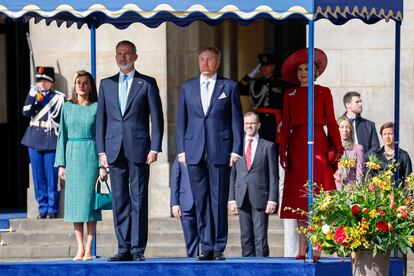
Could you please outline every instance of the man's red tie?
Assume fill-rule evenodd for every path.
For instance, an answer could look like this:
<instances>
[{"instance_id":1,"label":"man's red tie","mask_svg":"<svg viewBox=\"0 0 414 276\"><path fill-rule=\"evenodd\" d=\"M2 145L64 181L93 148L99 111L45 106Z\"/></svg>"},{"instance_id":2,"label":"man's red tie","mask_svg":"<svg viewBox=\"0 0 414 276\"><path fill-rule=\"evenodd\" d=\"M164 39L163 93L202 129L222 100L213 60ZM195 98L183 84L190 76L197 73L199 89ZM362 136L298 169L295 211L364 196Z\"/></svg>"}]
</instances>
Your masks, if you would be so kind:
<instances>
[{"instance_id":1,"label":"man's red tie","mask_svg":"<svg viewBox=\"0 0 414 276\"><path fill-rule=\"evenodd\" d=\"M249 170L251 169L252 161L252 148L251 150L253 139L248 139L248 144L245 155L246 163L248 171Z\"/></svg>"}]
</instances>

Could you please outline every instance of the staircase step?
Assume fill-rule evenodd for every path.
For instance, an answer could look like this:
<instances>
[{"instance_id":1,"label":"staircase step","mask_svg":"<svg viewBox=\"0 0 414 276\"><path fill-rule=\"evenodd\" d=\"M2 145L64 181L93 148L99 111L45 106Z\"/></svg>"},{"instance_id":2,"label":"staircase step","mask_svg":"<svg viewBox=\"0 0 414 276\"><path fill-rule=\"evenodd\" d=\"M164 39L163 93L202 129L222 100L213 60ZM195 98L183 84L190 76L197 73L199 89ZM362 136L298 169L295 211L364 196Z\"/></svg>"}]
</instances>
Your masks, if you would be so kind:
<instances>
[{"instance_id":1,"label":"staircase step","mask_svg":"<svg viewBox=\"0 0 414 276\"><path fill-rule=\"evenodd\" d=\"M63 219L14 219L10 221L10 226L14 228L18 232L24 231L28 232L32 231L35 232L40 230L41 228L43 232L68 232L73 231L73 224L69 222L64 222ZM173 218L150 218L148 228L149 232L158 231L167 229L173 231L181 230L181 225L179 221ZM99 221L97 227L98 231L108 232L113 231L113 223L111 219L106 219L100 222ZM269 223L269 229L275 229L273 228L283 229L283 221L276 216L270 216ZM228 223L229 221L229 230L239 230L239 221L237 216L229 216Z\"/></svg>"},{"instance_id":2,"label":"staircase step","mask_svg":"<svg viewBox=\"0 0 414 276\"><path fill-rule=\"evenodd\" d=\"M2 233L2 239L6 246L10 246L26 244L38 245L69 244L77 244L73 230L72 232L58 233L34 232L22 232ZM183 234L181 228L177 231L165 232L157 232L149 233L148 241L154 243L164 242L171 243L184 243ZM97 242L104 244L109 243L116 244L115 234L114 234L113 230L109 232L102 232L98 231L97 236ZM283 242L283 231L270 229L268 232L268 240L271 242ZM229 231L228 244L240 244L240 232L232 230L234 231Z\"/></svg>"},{"instance_id":3,"label":"staircase step","mask_svg":"<svg viewBox=\"0 0 414 276\"><path fill-rule=\"evenodd\" d=\"M0 260L4 262L4 259L14 259L18 258L27 259L33 258L42 259L42 258L47 259L55 258L64 259L73 257L76 253L77 249L76 245L42 245L32 246L18 245L20 246L7 247L9 246L0 247ZM154 244L148 243L145 253L145 256L150 258L159 257L185 257L185 246L169 243ZM107 245L109 244L101 245L98 244L97 249L97 255L103 257L109 257L114 255L117 251L117 244ZM240 245L227 245L225 252L225 256L241 256L241 252ZM270 254L272 256L283 256L283 247L281 246L269 246Z\"/></svg>"}]
</instances>

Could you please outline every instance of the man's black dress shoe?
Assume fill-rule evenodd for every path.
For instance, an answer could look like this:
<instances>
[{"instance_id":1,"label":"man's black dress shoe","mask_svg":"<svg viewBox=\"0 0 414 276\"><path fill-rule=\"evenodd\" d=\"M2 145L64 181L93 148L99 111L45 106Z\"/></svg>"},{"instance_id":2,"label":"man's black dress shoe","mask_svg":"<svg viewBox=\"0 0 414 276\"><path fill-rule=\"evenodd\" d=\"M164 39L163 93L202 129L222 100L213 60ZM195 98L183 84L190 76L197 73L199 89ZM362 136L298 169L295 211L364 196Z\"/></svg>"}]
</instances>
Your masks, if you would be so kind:
<instances>
[{"instance_id":1,"label":"man's black dress shoe","mask_svg":"<svg viewBox=\"0 0 414 276\"><path fill-rule=\"evenodd\" d=\"M143 253L134 253L133 255L133 259L131 260L136 261L145 261L145 255L144 257Z\"/></svg>"},{"instance_id":2,"label":"man's black dress shoe","mask_svg":"<svg viewBox=\"0 0 414 276\"><path fill-rule=\"evenodd\" d=\"M214 259L217 260L225 260L225 257L223 253L221 252L215 252L214 255Z\"/></svg>"},{"instance_id":3,"label":"man's black dress shoe","mask_svg":"<svg viewBox=\"0 0 414 276\"><path fill-rule=\"evenodd\" d=\"M58 214L48 214L47 217L49 219L54 219L58 217Z\"/></svg>"},{"instance_id":4,"label":"man's black dress shoe","mask_svg":"<svg viewBox=\"0 0 414 276\"><path fill-rule=\"evenodd\" d=\"M132 261L133 257L129 252L127 253L119 253L112 257L108 258L109 263L110 262L123 261Z\"/></svg>"},{"instance_id":5,"label":"man's black dress shoe","mask_svg":"<svg viewBox=\"0 0 414 276\"><path fill-rule=\"evenodd\" d=\"M40 214L35 218L40 219L45 219L46 218L46 214Z\"/></svg>"},{"instance_id":6,"label":"man's black dress shoe","mask_svg":"<svg viewBox=\"0 0 414 276\"><path fill-rule=\"evenodd\" d=\"M207 260L214 260L214 256L213 252L203 252L198 256L198 260L202 261Z\"/></svg>"}]
</instances>

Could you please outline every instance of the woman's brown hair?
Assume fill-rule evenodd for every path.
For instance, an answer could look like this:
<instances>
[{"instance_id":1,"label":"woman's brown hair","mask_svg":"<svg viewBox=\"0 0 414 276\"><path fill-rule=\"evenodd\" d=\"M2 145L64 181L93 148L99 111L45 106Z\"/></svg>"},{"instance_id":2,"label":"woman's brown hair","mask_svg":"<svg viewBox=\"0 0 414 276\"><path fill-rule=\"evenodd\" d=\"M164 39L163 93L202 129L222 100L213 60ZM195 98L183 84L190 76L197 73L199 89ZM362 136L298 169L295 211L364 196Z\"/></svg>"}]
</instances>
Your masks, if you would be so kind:
<instances>
[{"instance_id":1,"label":"woman's brown hair","mask_svg":"<svg viewBox=\"0 0 414 276\"><path fill-rule=\"evenodd\" d=\"M95 102L97 102L98 98L97 90L95 81L92 75L88 72L84 70L79 70L81 71L77 71L76 76L74 81L74 85L72 91L71 99L70 99L74 104L78 104L78 102L76 90L75 88L77 79L80 77L85 76L87 77L90 83L90 86L91 88L89 92L88 97L89 104L91 104Z\"/></svg>"}]
</instances>

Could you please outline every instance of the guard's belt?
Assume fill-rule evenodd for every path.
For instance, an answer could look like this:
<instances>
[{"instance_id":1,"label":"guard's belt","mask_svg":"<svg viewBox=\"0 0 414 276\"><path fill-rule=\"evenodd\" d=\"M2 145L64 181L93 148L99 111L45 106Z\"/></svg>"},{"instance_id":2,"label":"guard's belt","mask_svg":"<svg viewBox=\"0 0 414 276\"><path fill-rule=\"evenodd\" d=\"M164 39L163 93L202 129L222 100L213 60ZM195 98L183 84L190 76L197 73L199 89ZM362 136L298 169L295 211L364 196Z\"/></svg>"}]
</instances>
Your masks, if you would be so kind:
<instances>
[{"instance_id":1,"label":"guard's belt","mask_svg":"<svg viewBox=\"0 0 414 276\"><path fill-rule=\"evenodd\" d=\"M43 121L30 121L30 126L32 126L44 128L50 128L51 126L51 124L47 122Z\"/></svg>"}]
</instances>

